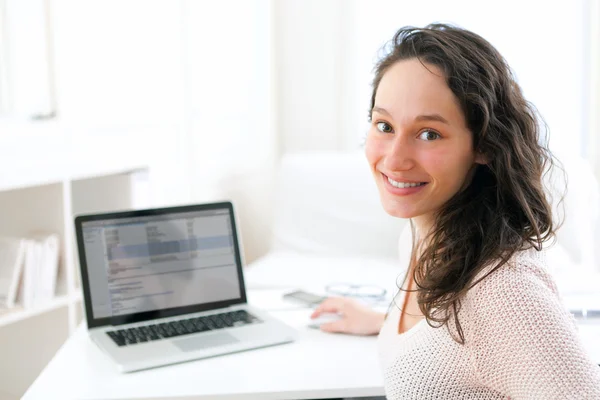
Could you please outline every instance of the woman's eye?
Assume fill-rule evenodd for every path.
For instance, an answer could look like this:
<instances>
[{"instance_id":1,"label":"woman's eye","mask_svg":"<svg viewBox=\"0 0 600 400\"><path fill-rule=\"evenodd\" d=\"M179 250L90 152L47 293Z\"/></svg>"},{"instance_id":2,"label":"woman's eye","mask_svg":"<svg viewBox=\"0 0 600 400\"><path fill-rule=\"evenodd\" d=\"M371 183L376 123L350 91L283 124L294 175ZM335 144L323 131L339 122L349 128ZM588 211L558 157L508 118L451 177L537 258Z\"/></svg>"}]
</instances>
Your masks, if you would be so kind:
<instances>
[{"instance_id":1,"label":"woman's eye","mask_svg":"<svg viewBox=\"0 0 600 400\"><path fill-rule=\"evenodd\" d=\"M384 122L378 122L376 125L378 130L385 133L389 133L393 132L393 130L391 126L388 123Z\"/></svg>"},{"instance_id":2,"label":"woman's eye","mask_svg":"<svg viewBox=\"0 0 600 400\"><path fill-rule=\"evenodd\" d=\"M441 137L437 132L430 130L424 130L419 136L422 140L431 141L438 139Z\"/></svg>"}]
</instances>

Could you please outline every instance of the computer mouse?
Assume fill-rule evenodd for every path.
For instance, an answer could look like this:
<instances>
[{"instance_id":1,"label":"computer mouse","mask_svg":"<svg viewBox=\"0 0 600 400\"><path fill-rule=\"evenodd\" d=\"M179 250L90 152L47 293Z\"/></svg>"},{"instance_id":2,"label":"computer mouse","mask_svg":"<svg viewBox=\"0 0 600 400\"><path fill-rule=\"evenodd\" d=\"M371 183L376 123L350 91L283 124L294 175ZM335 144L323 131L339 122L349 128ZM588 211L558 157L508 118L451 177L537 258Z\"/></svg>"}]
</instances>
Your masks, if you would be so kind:
<instances>
[{"instance_id":1,"label":"computer mouse","mask_svg":"<svg viewBox=\"0 0 600 400\"><path fill-rule=\"evenodd\" d=\"M315 329L319 329L322 324L331 323L329 322L334 322L343 318L342 315L335 313L324 313L313 319L311 319L308 325L308 327Z\"/></svg>"}]
</instances>

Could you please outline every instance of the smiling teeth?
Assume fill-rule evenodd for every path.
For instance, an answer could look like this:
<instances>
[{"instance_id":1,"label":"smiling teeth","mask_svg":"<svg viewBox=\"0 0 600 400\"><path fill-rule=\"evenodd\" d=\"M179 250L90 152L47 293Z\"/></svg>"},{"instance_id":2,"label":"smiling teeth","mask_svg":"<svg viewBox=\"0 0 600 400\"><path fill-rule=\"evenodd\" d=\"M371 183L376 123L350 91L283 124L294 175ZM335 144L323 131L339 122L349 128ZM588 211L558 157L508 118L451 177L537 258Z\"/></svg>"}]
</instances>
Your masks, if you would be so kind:
<instances>
[{"instance_id":1,"label":"smiling teeth","mask_svg":"<svg viewBox=\"0 0 600 400\"><path fill-rule=\"evenodd\" d=\"M426 183L413 183L397 182L393 180L388 177L388 182L395 187L400 188L405 188L421 186L425 184Z\"/></svg>"}]
</instances>

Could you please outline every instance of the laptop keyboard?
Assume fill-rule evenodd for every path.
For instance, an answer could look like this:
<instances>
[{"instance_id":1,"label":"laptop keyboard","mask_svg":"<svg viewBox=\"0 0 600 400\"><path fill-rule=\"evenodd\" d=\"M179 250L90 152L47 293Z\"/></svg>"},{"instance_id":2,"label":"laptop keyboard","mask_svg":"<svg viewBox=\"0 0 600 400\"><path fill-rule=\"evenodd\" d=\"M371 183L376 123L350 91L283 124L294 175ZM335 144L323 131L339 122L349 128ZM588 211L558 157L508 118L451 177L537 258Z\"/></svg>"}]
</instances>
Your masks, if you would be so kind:
<instances>
[{"instance_id":1,"label":"laptop keyboard","mask_svg":"<svg viewBox=\"0 0 600 400\"><path fill-rule=\"evenodd\" d=\"M243 310L239 310L230 312L180 320L157 324L105 332L119 346L123 346L146 342L212 330L241 326L256 323L261 323L261 320L249 313Z\"/></svg>"}]
</instances>

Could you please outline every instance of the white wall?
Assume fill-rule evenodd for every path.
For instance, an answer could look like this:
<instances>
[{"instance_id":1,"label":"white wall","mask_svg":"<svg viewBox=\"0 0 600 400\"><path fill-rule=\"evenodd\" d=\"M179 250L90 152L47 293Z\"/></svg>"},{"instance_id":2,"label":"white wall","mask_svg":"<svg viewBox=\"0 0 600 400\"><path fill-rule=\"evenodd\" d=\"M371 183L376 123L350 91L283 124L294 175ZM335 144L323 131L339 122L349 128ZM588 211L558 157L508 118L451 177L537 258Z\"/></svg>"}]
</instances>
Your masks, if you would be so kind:
<instances>
[{"instance_id":1,"label":"white wall","mask_svg":"<svg viewBox=\"0 0 600 400\"><path fill-rule=\"evenodd\" d=\"M372 70L382 45L391 38L397 29L404 25L422 26L435 21L455 23L480 34L498 48L514 71L527 99L534 103L549 125L552 146L581 154L586 152L589 107L588 34L588 2L560 0L555 2L509 0L484 3L472 0L414 2L391 0L303 1L284 0L276 2L278 82L280 128L283 152L307 149L354 149L364 137L367 127L367 113L371 91Z\"/></svg>"},{"instance_id":2,"label":"white wall","mask_svg":"<svg viewBox=\"0 0 600 400\"><path fill-rule=\"evenodd\" d=\"M590 7L590 11L588 17L588 25L590 28L590 40L588 44L589 62L588 70L590 74L589 96L590 100L589 115L589 140L590 144L587 149L587 153L590 159L593 163L596 176L600 177L600 2L593 0L587 0ZM600 226L598 232L598 236L600 236ZM598 243L600 246L600 237Z\"/></svg>"},{"instance_id":3,"label":"white wall","mask_svg":"<svg viewBox=\"0 0 600 400\"><path fill-rule=\"evenodd\" d=\"M279 124L278 128L282 135L281 152L286 152L319 149L337 149L343 141L343 133L339 124L340 110L340 92L343 81L341 55L339 44L342 40L342 26L344 14L340 12L344 8L341 0L327 1L312 0L304 1L284 1L275 2L276 29L277 79Z\"/></svg>"},{"instance_id":4,"label":"white wall","mask_svg":"<svg viewBox=\"0 0 600 400\"><path fill-rule=\"evenodd\" d=\"M185 2L185 17L186 35L184 64L186 83L185 111L186 129L189 141L188 153L192 182L192 196L194 200L211 199L211 188L216 188L224 178L233 175L248 175L273 166L277 145L274 128L273 91L272 29L271 6L268 1L252 0L227 0L216 2L205 2L191 1Z\"/></svg>"},{"instance_id":5,"label":"white wall","mask_svg":"<svg viewBox=\"0 0 600 400\"><path fill-rule=\"evenodd\" d=\"M154 187L153 198L158 205L186 201L190 196L189 170L186 159L187 139L184 123L184 82L182 74L182 2L160 0L144 1L91 0L87 1L57 0L52 3L58 118L72 133L74 142L92 143L96 141L107 143L119 149L126 145L133 156L142 153L151 164ZM110 149L105 156L107 165L111 163Z\"/></svg>"},{"instance_id":6,"label":"white wall","mask_svg":"<svg viewBox=\"0 0 600 400\"><path fill-rule=\"evenodd\" d=\"M53 5L57 97L59 118L64 124L73 127L78 140L109 140L119 147L120 135L134 136L138 144L129 151L145 153L150 163L154 205L166 205L197 201L209 201L219 196L218 183L228 175L272 166L275 148L272 118L271 4L267 1L229 0L225 1L115 0L56 0Z\"/></svg>"}]
</instances>

